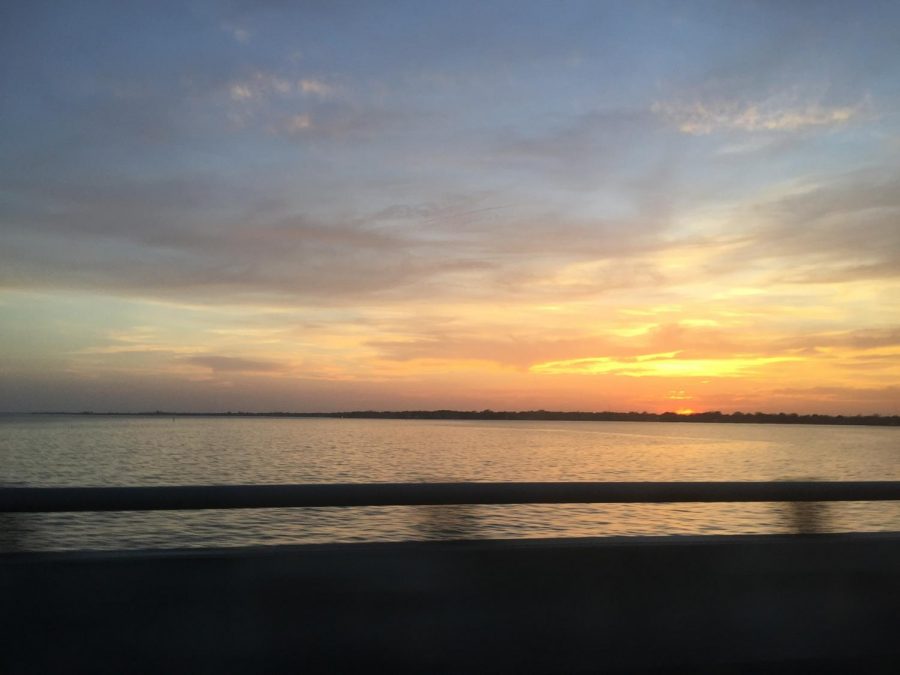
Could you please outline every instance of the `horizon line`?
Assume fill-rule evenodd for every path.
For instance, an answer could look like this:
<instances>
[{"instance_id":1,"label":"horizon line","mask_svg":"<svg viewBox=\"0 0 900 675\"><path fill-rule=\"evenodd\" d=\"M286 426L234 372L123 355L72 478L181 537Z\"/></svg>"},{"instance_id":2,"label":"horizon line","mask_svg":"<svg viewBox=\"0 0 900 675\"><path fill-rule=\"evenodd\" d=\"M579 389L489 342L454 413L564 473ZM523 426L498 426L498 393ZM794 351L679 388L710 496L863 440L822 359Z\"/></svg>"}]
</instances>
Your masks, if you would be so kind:
<instances>
[{"instance_id":1,"label":"horizon line","mask_svg":"<svg viewBox=\"0 0 900 675\"><path fill-rule=\"evenodd\" d=\"M154 410L136 411L44 411L0 412L4 415L129 416L214 417L326 417L384 418L463 419L547 421L640 421L707 422L820 423L831 421L900 425L900 414L886 414L877 413L848 415L815 413L744 411L724 412L715 410L707 411L660 412L638 411L571 411L536 409L524 410L457 410L453 409L379 410L369 409L346 411L313 411L309 412L293 411L202 411L198 412Z\"/></svg>"}]
</instances>

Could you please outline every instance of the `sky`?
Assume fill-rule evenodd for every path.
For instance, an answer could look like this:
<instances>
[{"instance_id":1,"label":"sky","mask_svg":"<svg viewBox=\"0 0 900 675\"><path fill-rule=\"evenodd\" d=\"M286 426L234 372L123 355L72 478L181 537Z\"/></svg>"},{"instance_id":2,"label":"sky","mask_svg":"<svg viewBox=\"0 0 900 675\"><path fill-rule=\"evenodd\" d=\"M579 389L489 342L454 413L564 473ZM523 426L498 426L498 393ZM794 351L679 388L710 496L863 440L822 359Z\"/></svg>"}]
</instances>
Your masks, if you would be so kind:
<instances>
[{"instance_id":1,"label":"sky","mask_svg":"<svg viewBox=\"0 0 900 675\"><path fill-rule=\"evenodd\" d=\"M900 4L893 2L283 2L176 2L3 3L0 18L0 411L331 411L363 409L750 411L844 414L900 414Z\"/></svg>"}]
</instances>

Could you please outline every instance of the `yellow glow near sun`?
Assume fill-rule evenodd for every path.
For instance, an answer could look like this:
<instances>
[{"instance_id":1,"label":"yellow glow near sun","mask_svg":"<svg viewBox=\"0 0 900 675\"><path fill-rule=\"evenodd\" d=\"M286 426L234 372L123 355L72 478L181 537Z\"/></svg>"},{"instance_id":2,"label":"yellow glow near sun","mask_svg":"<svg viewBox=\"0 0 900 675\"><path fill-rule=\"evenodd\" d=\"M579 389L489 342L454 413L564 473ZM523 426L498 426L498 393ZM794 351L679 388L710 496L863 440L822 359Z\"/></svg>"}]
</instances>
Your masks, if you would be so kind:
<instances>
[{"instance_id":1,"label":"yellow glow near sun","mask_svg":"<svg viewBox=\"0 0 900 675\"><path fill-rule=\"evenodd\" d=\"M531 372L550 375L565 374L594 374L611 373L634 377L725 377L743 374L750 370L775 363L802 360L794 357L769 357L713 359L676 359L678 351L667 353L642 355L629 359L606 357L600 357L548 362L530 367Z\"/></svg>"},{"instance_id":2,"label":"yellow glow near sun","mask_svg":"<svg viewBox=\"0 0 900 675\"><path fill-rule=\"evenodd\" d=\"M669 392L669 394L666 398L670 400L689 400L693 398L693 397L689 395L683 390L674 390Z\"/></svg>"}]
</instances>

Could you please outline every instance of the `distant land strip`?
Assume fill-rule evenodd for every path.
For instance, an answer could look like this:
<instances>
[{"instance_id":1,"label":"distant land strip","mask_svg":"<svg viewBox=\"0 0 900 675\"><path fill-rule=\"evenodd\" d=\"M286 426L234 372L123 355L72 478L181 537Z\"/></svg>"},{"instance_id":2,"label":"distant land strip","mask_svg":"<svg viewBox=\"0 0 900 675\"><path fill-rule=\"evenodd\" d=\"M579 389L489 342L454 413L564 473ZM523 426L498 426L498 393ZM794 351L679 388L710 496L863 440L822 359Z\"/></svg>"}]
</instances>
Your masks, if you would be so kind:
<instances>
[{"instance_id":1,"label":"distant land strip","mask_svg":"<svg viewBox=\"0 0 900 675\"><path fill-rule=\"evenodd\" d=\"M173 412L160 410L134 413L85 411L79 412L36 412L30 414L43 415L97 415L130 416L207 417L329 418L384 419L465 420L589 421L638 422L794 424L900 426L900 415L885 416L876 414L855 416L785 413L742 412L726 413L715 411L686 414L682 413L554 411L541 410L519 411L495 411L488 409L479 411L437 410L389 411L309 412Z\"/></svg>"}]
</instances>

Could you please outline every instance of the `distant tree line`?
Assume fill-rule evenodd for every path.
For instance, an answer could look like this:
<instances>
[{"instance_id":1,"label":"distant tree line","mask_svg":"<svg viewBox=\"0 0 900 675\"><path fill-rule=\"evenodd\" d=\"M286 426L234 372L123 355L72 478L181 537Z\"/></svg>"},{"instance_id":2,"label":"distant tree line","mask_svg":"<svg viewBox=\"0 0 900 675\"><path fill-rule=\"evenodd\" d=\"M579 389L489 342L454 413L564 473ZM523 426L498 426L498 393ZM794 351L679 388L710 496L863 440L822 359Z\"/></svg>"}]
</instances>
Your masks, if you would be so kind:
<instances>
[{"instance_id":1,"label":"distant tree line","mask_svg":"<svg viewBox=\"0 0 900 675\"><path fill-rule=\"evenodd\" d=\"M688 414L639 412L619 412L555 411L540 410L522 411L495 411L487 409L479 411L439 410L387 411L311 412L268 412L258 413L246 412L184 413L157 411L136 414L142 415L220 417L299 417L388 419L467 420L521 420L646 422L804 424L900 426L900 416L864 415L853 416L786 413L741 412L727 413L713 411ZM88 411L73 414L96 414Z\"/></svg>"}]
</instances>

